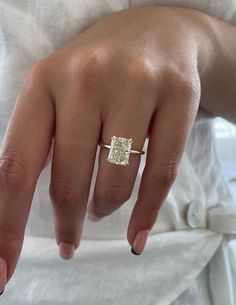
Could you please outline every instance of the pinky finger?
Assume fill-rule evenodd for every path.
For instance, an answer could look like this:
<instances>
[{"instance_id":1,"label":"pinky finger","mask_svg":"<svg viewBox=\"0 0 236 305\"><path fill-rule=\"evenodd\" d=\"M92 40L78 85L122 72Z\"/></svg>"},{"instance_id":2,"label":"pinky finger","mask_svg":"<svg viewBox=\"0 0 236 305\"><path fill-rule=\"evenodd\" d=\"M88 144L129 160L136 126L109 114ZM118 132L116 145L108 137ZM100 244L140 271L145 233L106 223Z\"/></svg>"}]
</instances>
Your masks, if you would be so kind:
<instances>
[{"instance_id":1,"label":"pinky finger","mask_svg":"<svg viewBox=\"0 0 236 305\"><path fill-rule=\"evenodd\" d=\"M146 163L143 172L138 195L137 201L133 209L128 228L127 237L131 246L133 246L132 251L135 254L141 254L144 248L148 234L156 222L160 208L166 198L171 187L176 178L178 170L178 166L183 154L186 143L190 134L191 129L195 120L200 100L200 90L193 90L186 85L181 83L178 87L174 85L170 95L165 95L160 107L153 121L151 133L149 139Z\"/></svg>"}]
</instances>

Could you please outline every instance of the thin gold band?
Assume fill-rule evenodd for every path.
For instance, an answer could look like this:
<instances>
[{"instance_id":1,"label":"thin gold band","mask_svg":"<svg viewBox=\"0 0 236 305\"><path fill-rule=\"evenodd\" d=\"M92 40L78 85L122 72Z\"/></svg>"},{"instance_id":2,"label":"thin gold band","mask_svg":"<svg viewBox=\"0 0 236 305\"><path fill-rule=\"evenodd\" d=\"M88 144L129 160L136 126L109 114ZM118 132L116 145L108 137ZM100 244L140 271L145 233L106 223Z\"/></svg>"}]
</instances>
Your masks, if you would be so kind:
<instances>
[{"instance_id":1,"label":"thin gold band","mask_svg":"<svg viewBox=\"0 0 236 305\"><path fill-rule=\"evenodd\" d=\"M130 150L130 154L141 154L141 155L145 153L145 151ZM100 142L98 145L108 148L111 148L111 145L104 144Z\"/></svg>"}]
</instances>

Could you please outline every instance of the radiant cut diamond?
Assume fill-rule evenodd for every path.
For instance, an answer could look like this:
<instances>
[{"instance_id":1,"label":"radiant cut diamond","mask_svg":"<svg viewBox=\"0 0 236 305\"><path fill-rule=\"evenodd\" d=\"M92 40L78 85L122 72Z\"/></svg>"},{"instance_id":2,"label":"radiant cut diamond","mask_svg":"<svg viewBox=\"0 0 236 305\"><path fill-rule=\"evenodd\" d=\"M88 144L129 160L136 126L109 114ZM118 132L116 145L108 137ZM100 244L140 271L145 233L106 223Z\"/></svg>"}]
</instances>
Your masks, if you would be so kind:
<instances>
[{"instance_id":1,"label":"radiant cut diamond","mask_svg":"<svg viewBox=\"0 0 236 305\"><path fill-rule=\"evenodd\" d=\"M124 165L125 166L129 164L129 158L132 142L133 144L133 140L132 139L128 139L126 138L113 136L112 138L111 136L112 142L111 140L111 145L107 161L114 164Z\"/></svg>"}]
</instances>

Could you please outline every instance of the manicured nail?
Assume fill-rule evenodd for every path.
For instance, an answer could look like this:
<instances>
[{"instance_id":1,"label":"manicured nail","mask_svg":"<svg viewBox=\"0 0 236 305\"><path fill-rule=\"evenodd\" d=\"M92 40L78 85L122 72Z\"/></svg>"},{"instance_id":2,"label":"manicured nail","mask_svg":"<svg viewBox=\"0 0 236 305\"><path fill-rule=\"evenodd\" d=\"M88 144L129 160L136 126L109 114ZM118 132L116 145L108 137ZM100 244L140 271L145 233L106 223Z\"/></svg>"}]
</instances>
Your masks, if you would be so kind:
<instances>
[{"instance_id":1,"label":"manicured nail","mask_svg":"<svg viewBox=\"0 0 236 305\"><path fill-rule=\"evenodd\" d=\"M75 246L73 244L62 242L60 242L59 247L59 249L60 257L64 259L70 259L74 256Z\"/></svg>"},{"instance_id":2,"label":"manicured nail","mask_svg":"<svg viewBox=\"0 0 236 305\"><path fill-rule=\"evenodd\" d=\"M2 293L0 294L2 294L5 288L7 277L7 265L6 261L2 258L0 256L0 290Z\"/></svg>"},{"instance_id":3,"label":"manicured nail","mask_svg":"<svg viewBox=\"0 0 236 305\"><path fill-rule=\"evenodd\" d=\"M148 237L148 235L150 231L149 229L141 231L140 231L135 238L135 239L132 246L131 251L132 253L136 255L140 255L143 251L145 247L146 242Z\"/></svg>"},{"instance_id":4,"label":"manicured nail","mask_svg":"<svg viewBox=\"0 0 236 305\"><path fill-rule=\"evenodd\" d=\"M93 214L89 213L88 212L87 217L88 219L93 222L97 222L103 219L103 217L98 217Z\"/></svg>"}]
</instances>

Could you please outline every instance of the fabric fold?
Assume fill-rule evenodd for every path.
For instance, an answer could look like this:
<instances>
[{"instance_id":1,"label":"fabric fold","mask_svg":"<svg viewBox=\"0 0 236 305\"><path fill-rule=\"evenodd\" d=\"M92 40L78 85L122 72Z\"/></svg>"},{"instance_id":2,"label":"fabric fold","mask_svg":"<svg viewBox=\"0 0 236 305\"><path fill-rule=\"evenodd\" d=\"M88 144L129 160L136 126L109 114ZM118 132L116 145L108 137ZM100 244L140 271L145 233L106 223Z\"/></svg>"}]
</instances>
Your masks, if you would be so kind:
<instances>
[{"instance_id":1,"label":"fabric fold","mask_svg":"<svg viewBox=\"0 0 236 305\"><path fill-rule=\"evenodd\" d=\"M233 233L234 234L236 239L236 204L230 203L225 203L227 202L224 203L220 203L212 208L208 210L208 226L209 230L210 230L224 234L232 234L231 238L233 238Z\"/></svg>"},{"instance_id":2,"label":"fabric fold","mask_svg":"<svg viewBox=\"0 0 236 305\"><path fill-rule=\"evenodd\" d=\"M168 305L178 297L191 283L209 261L222 241L222 235L206 230L185 230L150 235L145 250L141 256L135 256L131 253L127 240L82 240L80 247L76 252L74 259L65 262L59 258L57 246L54 239L35 237L25 237L22 253L13 277L9 283L5 293L2 298L3 303L9 305L37 304L45 304L49 305L56 304L75 304L76 299L79 304L94 305L123 304L127 305L132 304L141 305L145 304L152 305Z\"/></svg>"}]
</instances>

